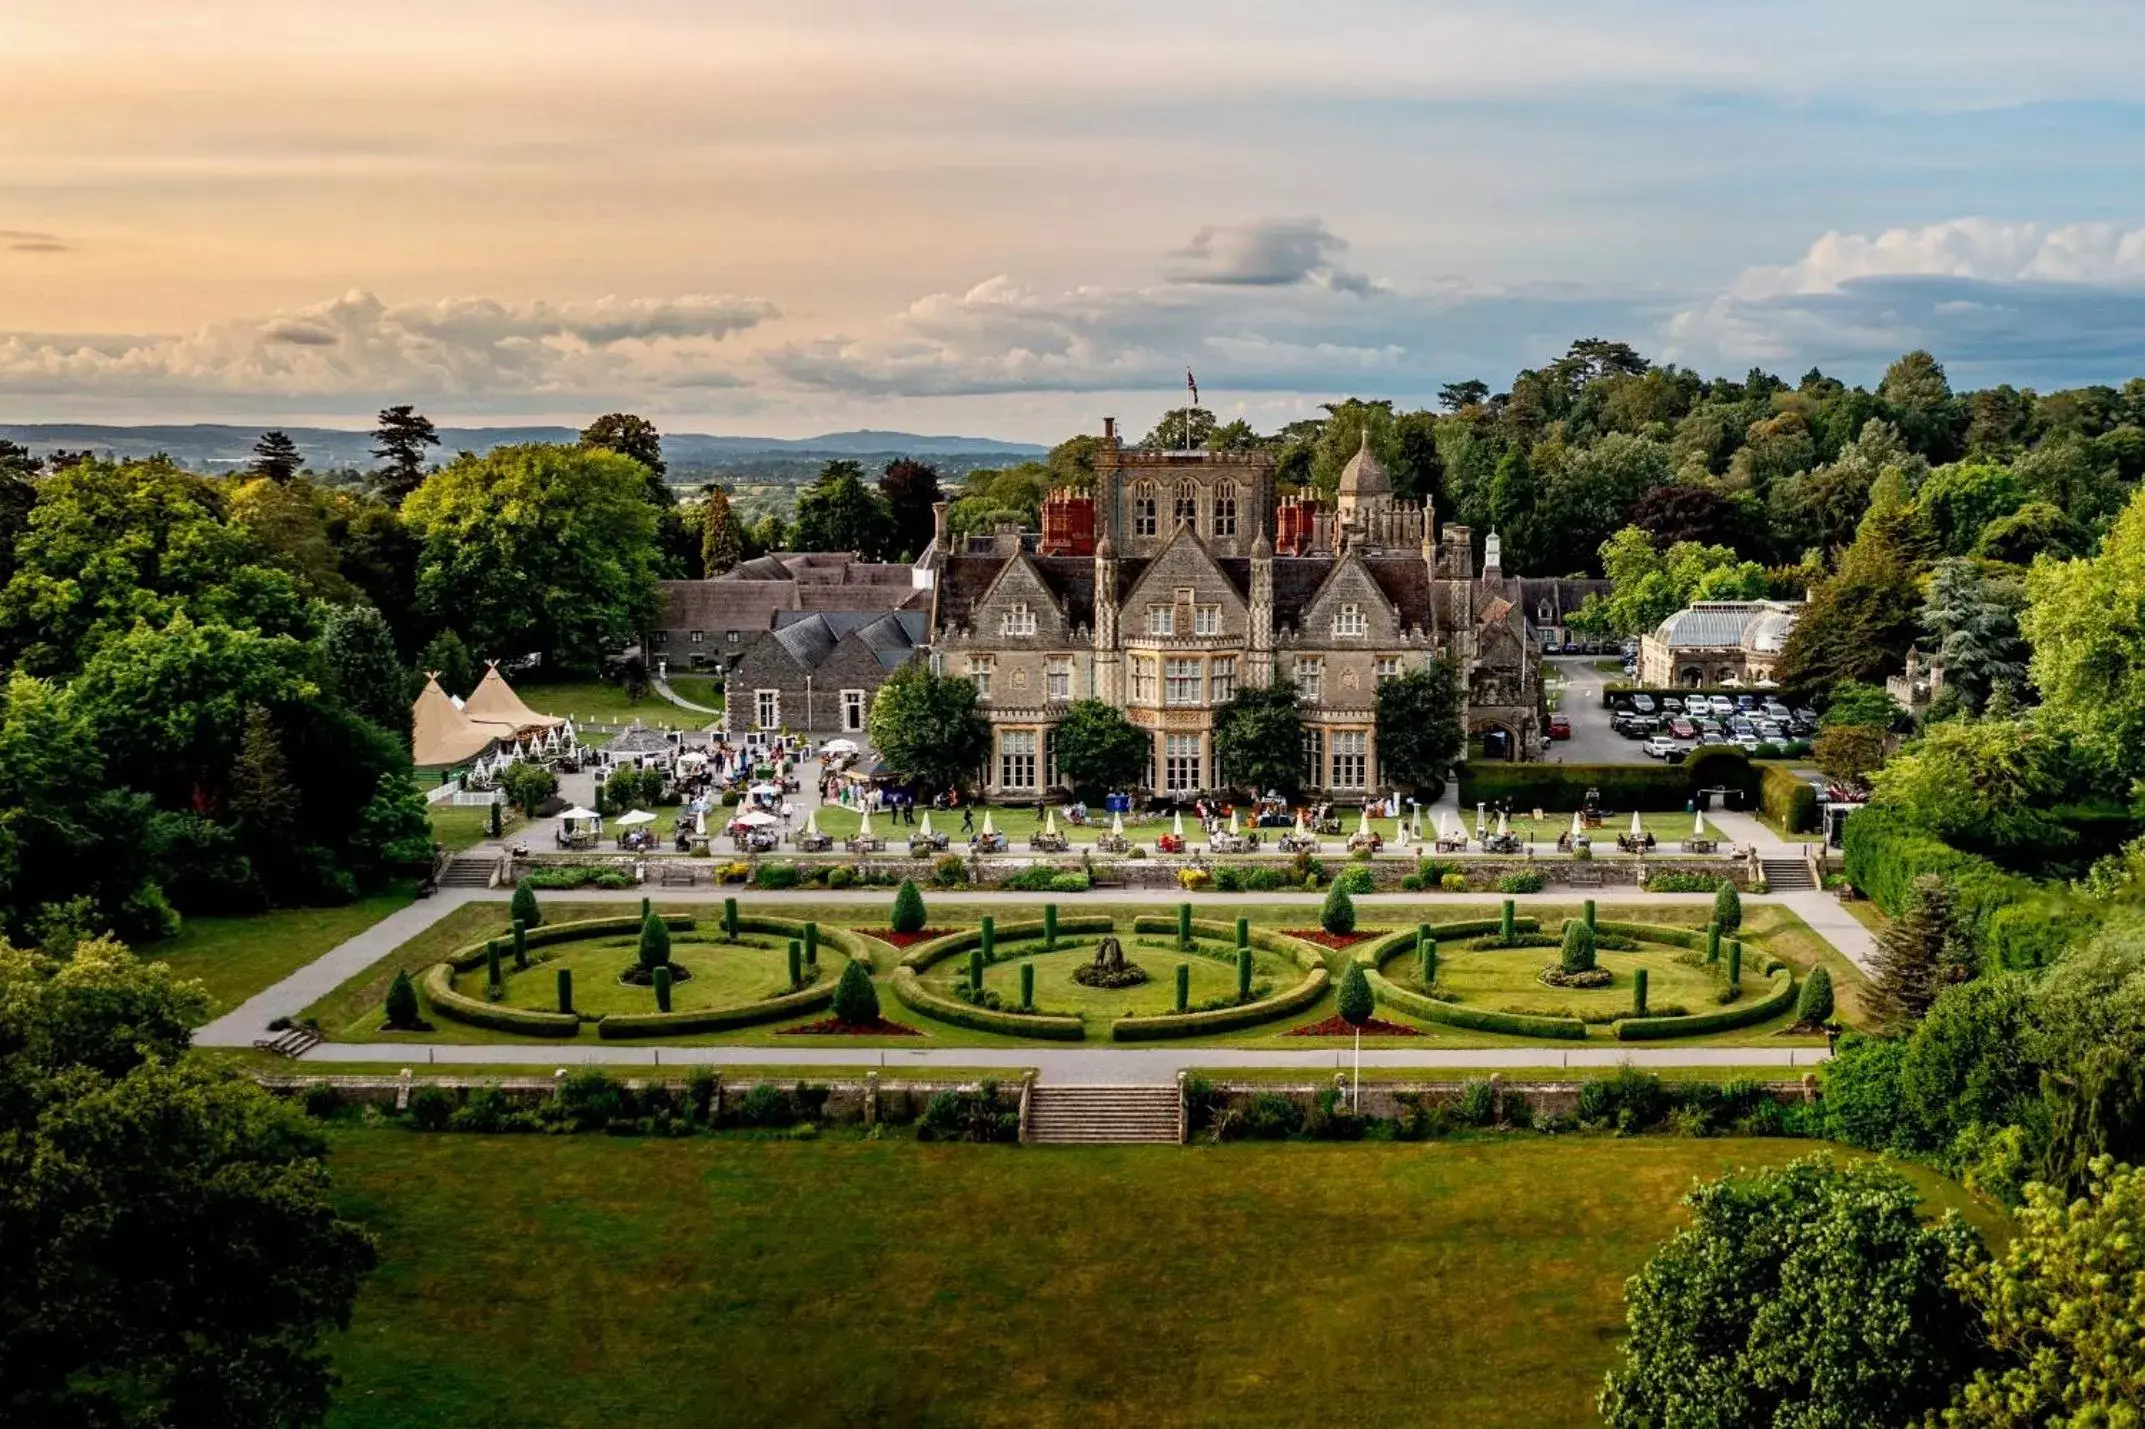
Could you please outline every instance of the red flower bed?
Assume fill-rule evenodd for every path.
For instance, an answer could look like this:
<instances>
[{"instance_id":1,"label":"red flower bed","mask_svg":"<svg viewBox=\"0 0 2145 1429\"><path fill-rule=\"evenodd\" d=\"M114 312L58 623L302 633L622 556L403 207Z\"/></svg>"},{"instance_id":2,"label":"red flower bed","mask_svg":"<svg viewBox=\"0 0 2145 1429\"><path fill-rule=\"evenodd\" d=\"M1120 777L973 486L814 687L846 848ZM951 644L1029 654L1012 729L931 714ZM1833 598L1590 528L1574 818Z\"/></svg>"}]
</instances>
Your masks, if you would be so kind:
<instances>
[{"instance_id":1,"label":"red flower bed","mask_svg":"<svg viewBox=\"0 0 2145 1429\"><path fill-rule=\"evenodd\" d=\"M871 1024L852 1024L843 1022L837 1018L830 1017L811 1023L780 1029L777 1035L854 1036L923 1036L919 1030L881 1017Z\"/></svg>"},{"instance_id":2,"label":"red flower bed","mask_svg":"<svg viewBox=\"0 0 2145 1429\"><path fill-rule=\"evenodd\" d=\"M904 933L886 929L865 929L857 930L897 948L905 949L919 943L945 936L949 933L958 930L927 928L914 932Z\"/></svg>"},{"instance_id":3,"label":"red flower bed","mask_svg":"<svg viewBox=\"0 0 2145 1429\"><path fill-rule=\"evenodd\" d=\"M1381 935L1380 931L1360 931L1343 934L1329 933L1321 929L1286 929L1286 935L1335 950L1344 949L1358 942L1365 941Z\"/></svg>"},{"instance_id":4,"label":"red flower bed","mask_svg":"<svg viewBox=\"0 0 2145 1429\"><path fill-rule=\"evenodd\" d=\"M1358 1028L1337 1014L1317 1022L1303 1025L1292 1029L1284 1035L1306 1037L1352 1037ZM1410 1037L1423 1035L1419 1029L1386 1021L1374 1017L1362 1024L1360 1030L1365 1036L1387 1036Z\"/></svg>"}]
</instances>

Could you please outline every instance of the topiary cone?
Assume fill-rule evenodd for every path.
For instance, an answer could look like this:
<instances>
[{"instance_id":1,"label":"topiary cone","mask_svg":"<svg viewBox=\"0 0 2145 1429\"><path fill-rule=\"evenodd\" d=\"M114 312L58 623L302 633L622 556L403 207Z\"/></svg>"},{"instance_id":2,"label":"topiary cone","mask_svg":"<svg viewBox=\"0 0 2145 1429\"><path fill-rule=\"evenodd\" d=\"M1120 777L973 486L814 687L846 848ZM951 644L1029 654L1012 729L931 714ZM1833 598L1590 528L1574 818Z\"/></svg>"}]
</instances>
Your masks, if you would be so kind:
<instances>
[{"instance_id":1,"label":"topiary cone","mask_svg":"<svg viewBox=\"0 0 2145 1429\"><path fill-rule=\"evenodd\" d=\"M672 1010L672 973L668 964L656 968L653 973L653 983L657 1005L659 1012L667 1013Z\"/></svg>"},{"instance_id":2,"label":"topiary cone","mask_svg":"<svg viewBox=\"0 0 2145 1429\"><path fill-rule=\"evenodd\" d=\"M1181 1014L1188 1010L1189 1000L1190 968L1188 964L1180 963L1175 968L1175 1012Z\"/></svg>"}]
</instances>

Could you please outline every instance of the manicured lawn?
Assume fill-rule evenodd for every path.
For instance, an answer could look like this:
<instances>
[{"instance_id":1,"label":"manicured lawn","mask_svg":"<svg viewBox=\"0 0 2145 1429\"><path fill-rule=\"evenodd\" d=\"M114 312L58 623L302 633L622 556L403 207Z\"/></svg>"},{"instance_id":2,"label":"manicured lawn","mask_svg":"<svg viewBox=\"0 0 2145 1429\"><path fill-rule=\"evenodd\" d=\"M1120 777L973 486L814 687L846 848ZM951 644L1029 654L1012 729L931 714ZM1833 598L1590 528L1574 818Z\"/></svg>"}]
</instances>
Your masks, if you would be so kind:
<instances>
[{"instance_id":1,"label":"manicured lawn","mask_svg":"<svg viewBox=\"0 0 2145 1429\"><path fill-rule=\"evenodd\" d=\"M1035 997L1038 1010L1053 1013L1084 1013L1098 1029L1123 1016L1160 1014L1174 1011L1175 968L1180 962L1190 968L1189 999L1191 1006L1236 994L1234 947L1195 939L1203 952L1184 953L1156 938L1139 944L1128 932L1119 935L1128 962L1140 966L1149 974L1146 982L1119 989L1089 987L1074 980L1073 973L1093 960L1100 939L1092 937L1066 941L1057 952L1044 953L1040 941L1016 943L1001 951L1002 960L985 968L985 989L998 993L1008 1007L1019 1004L1021 964L1035 965ZM1254 952L1254 980L1294 986L1305 974L1289 961L1273 953ZM946 996L965 975L966 959L956 956L935 966L927 978Z\"/></svg>"},{"instance_id":2,"label":"manicured lawn","mask_svg":"<svg viewBox=\"0 0 2145 1429\"><path fill-rule=\"evenodd\" d=\"M1597 965L1610 971L1614 980L1606 987L1585 989L1549 987L1536 979L1540 970L1557 962L1560 951L1554 947L1439 951L1438 985L1453 1001L1468 1007L1525 1014L1578 1017L1596 1023L1631 1014L1635 971L1647 969L1649 1010L1660 1016L1677 1007L1694 1014L1719 1010L1716 993L1725 983L1726 950L1718 969L1691 966L1677 960L1683 950L1645 944L1637 952L1599 951ZM1768 985L1748 948L1740 984L1743 997L1762 996ZM1412 954L1386 964L1386 974L1410 989L1420 985Z\"/></svg>"},{"instance_id":3,"label":"manicured lawn","mask_svg":"<svg viewBox=\"0 0 2145 1429\"><path fill-rule=\"evenodd\" d=\"M698 675L671 675L668 680L671 689L681 698L714 710L724 709L725 687L712 676Z\"/></svg>"},{"instance_id":4,"label":"manicured lawn","mask_svg":"<svg viewBox=\"0 0 2145 1429\"><path fill-rule=\"evenodd\" d=\"M381 1236L381 1262L333 1356L342 1382L329 1423L339 1429L736 1424L1277 1424L1585 1425L1623 1330L1622 1285L1682 1218L1676 1201L1695 1178L1785 1161L1813 1148L1786 1141L1508 1137L1414 1145L1263 1145L1070 1149L920 1145L910 1141L485 1137L352 1129L331 1132L331 1169L346 1206ZM1936 1208L1966 1205L1956 1187L1912 1171Z\"/></svg>"},{"instance_id":5,"label":"manicured lawn","mask_svg":"<svg viewBox=\"0 0 2145 1429\"><path fill-rule=\"evenodd\" d=\"M557 971L568 968L573 974L574 1009L591 1018L613 1013L652 1013L658 1011L653 987L620 983L618 974L637 965L637 933L531 948L531 968L514 972L511 958L503 959L503 1000L510 1005L546 1011L557 1010ZM672 1009L677 1011L736 1006L788 992L787 939L747 933L735 944L675 934L671 951L672 963L692 975L674 984ZM818 951L822 978L838 978L848 959L824 945ZM482 994L482 969L461 975L457 988L473 996Z\"/></svg>"},{"instance_id":6,"label":"manicured lawn","mask_svg":"<svg viewBox=\"0 0 2145 1429\"><path fill-rule=\"evenodd\" d=\"M433 839L451 851L458 852L473 847L489 838L489 808L482 806L457 806L442 804L429 807L429 812ZM525 821L519 811L505 805L501 811L503 835L511 833Z\"/></svg>"},{"instance_id":7,"label":"manicured lawn","mask_svg":"<svg viewBox=\"0 0 2145 1429\"><path fill-rule=\"evenodd\" d=\"M211 996L210 1016L220 1015L412 901L414 891L406 884L336 907L287 909L242 917L189 916L176 937L137 949L144 959L168 963L179 976L204 982Z\"/></svg>"},{"instance_id":8,"label":"manicured lawn","mask_svg":"<svg viewBox=\"0 0 2145 1429\"><path fill-rule=\"evenodd\" d=\"M578 723L592 720L608 724L629 723L637 720L653 728L703 729L712 717L689 712L652 693L637 702L628 698L621 687L611 682L591 681L517 683L516 691L528 706L539 713L572 718Z\"/></svg>"}]
</instances>

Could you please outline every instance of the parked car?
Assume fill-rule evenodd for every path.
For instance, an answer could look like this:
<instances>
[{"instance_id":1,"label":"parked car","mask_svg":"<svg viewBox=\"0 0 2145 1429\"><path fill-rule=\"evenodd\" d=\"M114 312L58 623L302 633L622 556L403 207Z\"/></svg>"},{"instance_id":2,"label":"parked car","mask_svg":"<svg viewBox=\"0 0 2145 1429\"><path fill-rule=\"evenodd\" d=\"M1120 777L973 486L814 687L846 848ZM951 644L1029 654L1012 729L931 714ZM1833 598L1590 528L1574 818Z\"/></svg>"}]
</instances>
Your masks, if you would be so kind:
<instances>
[{"instance_id":1,"label":"parked car","mask_svg":"<svg viewBox=\"0 0 2145 1429\"><path fill-rule=\"evenodd\" d=\"M1785 742L1786 733L1778 721L1771 719L1757 721L1757 733L1762 740L1776 744Z\"/></svg>"},{"instance_id":2,"label":"parked car","mask_svg":"<svg viewBox=\"0 0 2145 1429\"><path fill-rule=\"evenodd\" d=\"M1653 697L1644 693L1636 693L1631 698L1632 709L1642 714L1653 714L1657 707Z\"/></svg>"},{"instance_id":3,"label":"parked car","mask_svg":"<svg viewBox=\"0 0 2145 1429\"><path fill-rule=\"evenodd\" d=\"M1792 713L1787 706L1776 699L1771 699L1764 702L1761 707L1761 713L1772 720L1784 724L1792 718Z\"/></svg>"},{"instance_id":4,"label":"parked car","mask_svg":"<svg viewBox=\"0 0 2145 1429\"><path fill-rule=\"evenodd\" d=\"M1732 741L1736 746L1753 755L1757 753L1762 742L1753 735L1741 735Z\"/></svg>"},{"instance_id":5,"label":"parked car","mask_svg":"<svg viewBox=\"0 0 2145 1429\"><path fill-rule=\"evenodd\" d=\"M1665 759L1679 747L1671 740L1661 735L1647 740L1641 748L1648 757Z\"/></svg>"},{"instance_id":6,"label":"parked car","mask_svg":"<svg viewBox=\"0 0 2145 1429\"><path fill-rule=\"evenodd\" d=\"M1673 695L1665 695L1660 698L1659 702L1663 711L1671 713L1681 713L1684 708L1682 699Z\"/></svg>"},{"instance_id":7,"label":"parked car","mask_svg":"<svg viewBox=\"0 0 2145 1429\"><path fill-rule=\"evenodd\" d=\"M1735 706L1727 696L1717 694L1709 697L1710 708L1715 717L1724 721L1734 713Z\"/></svg>"},{"instance_id":8,"label":"parked car","mask_svg":"<svg viewBox=\"0 0 2145 1429\"><path fill-rule=\"evenodd\" d=\"M1667 727L1668 733L1675 738L1683 740L1694 740L1698 733L1697 727L1687 718L1679 716L1670 720Z\"/></svg>"},{"instance_id":9,"label":"parked car","mask_svg":"<svg viewBox=\"0 0 2145 1429\"><path fill-rule=\"evenodd\" d=\"M1819 715L1813 708L1799 707L1793 711L1793 718L1815 729L1819 721Z\"/></svg>"},{"instance_id":10,"label":"parked car","mask_svg":"<svg viewBox=\"0 0 2145 1429\"><path fill-rule=\"evenodd\" d=\"M1572 736L1572 727L1568 717L1561 715L1550 716L1547 727L1548 737L1552 740L1569 740Z\"/></svg>"}]
</instances>

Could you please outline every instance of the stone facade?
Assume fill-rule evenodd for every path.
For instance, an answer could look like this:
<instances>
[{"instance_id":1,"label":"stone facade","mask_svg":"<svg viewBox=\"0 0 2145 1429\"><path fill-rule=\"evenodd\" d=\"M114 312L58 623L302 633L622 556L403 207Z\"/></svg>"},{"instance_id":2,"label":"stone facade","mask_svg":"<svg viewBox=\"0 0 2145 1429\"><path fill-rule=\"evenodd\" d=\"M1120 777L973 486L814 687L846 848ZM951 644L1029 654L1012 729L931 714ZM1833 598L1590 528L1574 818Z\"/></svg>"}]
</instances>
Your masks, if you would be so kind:
<instances>
[{"instance_id":1,"label":"stone facade","mask_svg":"<svg viewBox=\"0 0 2145 1429\"><path fill-rule=\"evenodd\" d=\"M658 582L661 607L643 645L652 668L659 662L670 670L729 670L762 633L772 630L782 617L795 613L846 613L928 609L928 571L910 565L865 562L846 552L785 552L756 557L713 579Z\"/></svg>"},{"instance_id":2,"label":"stone facade","mask_svg":"<svg viewBox=\"0 0 2145 1429\"><path fill-rule=\"evenodd\" d=\"M723 727L731 732L780 731L862 738L872 696L890 673L917 656L927 625L923 611L896 612L823 612L776 617L777 627L754 636L729 670Z\"/></svg>"},{"instance_id":3,"label":"stone facade","mask_svg":"<svg viewBox=\"0 0 2145 1429\"><path fill-rule=\"evenodd\" d=\"M1041 538L1003 531L956 548L942 534L922 564L934 572L933 659L940 671L972 678L996 736L984 786L993 797L1030 797L1058 783L1048 735L1071 701L1096 697L1119 707L1154 739L1150 786L1163 794L1188 796L1214 788L1213 712L1237 688L1287 676L1303 691L1306 785L1344 798L1380 790L1374 714L1377 684L1450 652L1466 673L1470 733L1500 732L1515 753L1536 749L1543 724L1539 642L1528 630L1519 583L1491 565L1477 576L1469 530L1453 524L1434 542L1429 510L1394 500L1382 469L1367 449L1352 460L1340 510L1294 508L1293 553L1276 553L1275 469L1271 453L1154 452L1125 447L1107 422L1091 497L1058 492Z\"/></svg>"}]
</instances>

